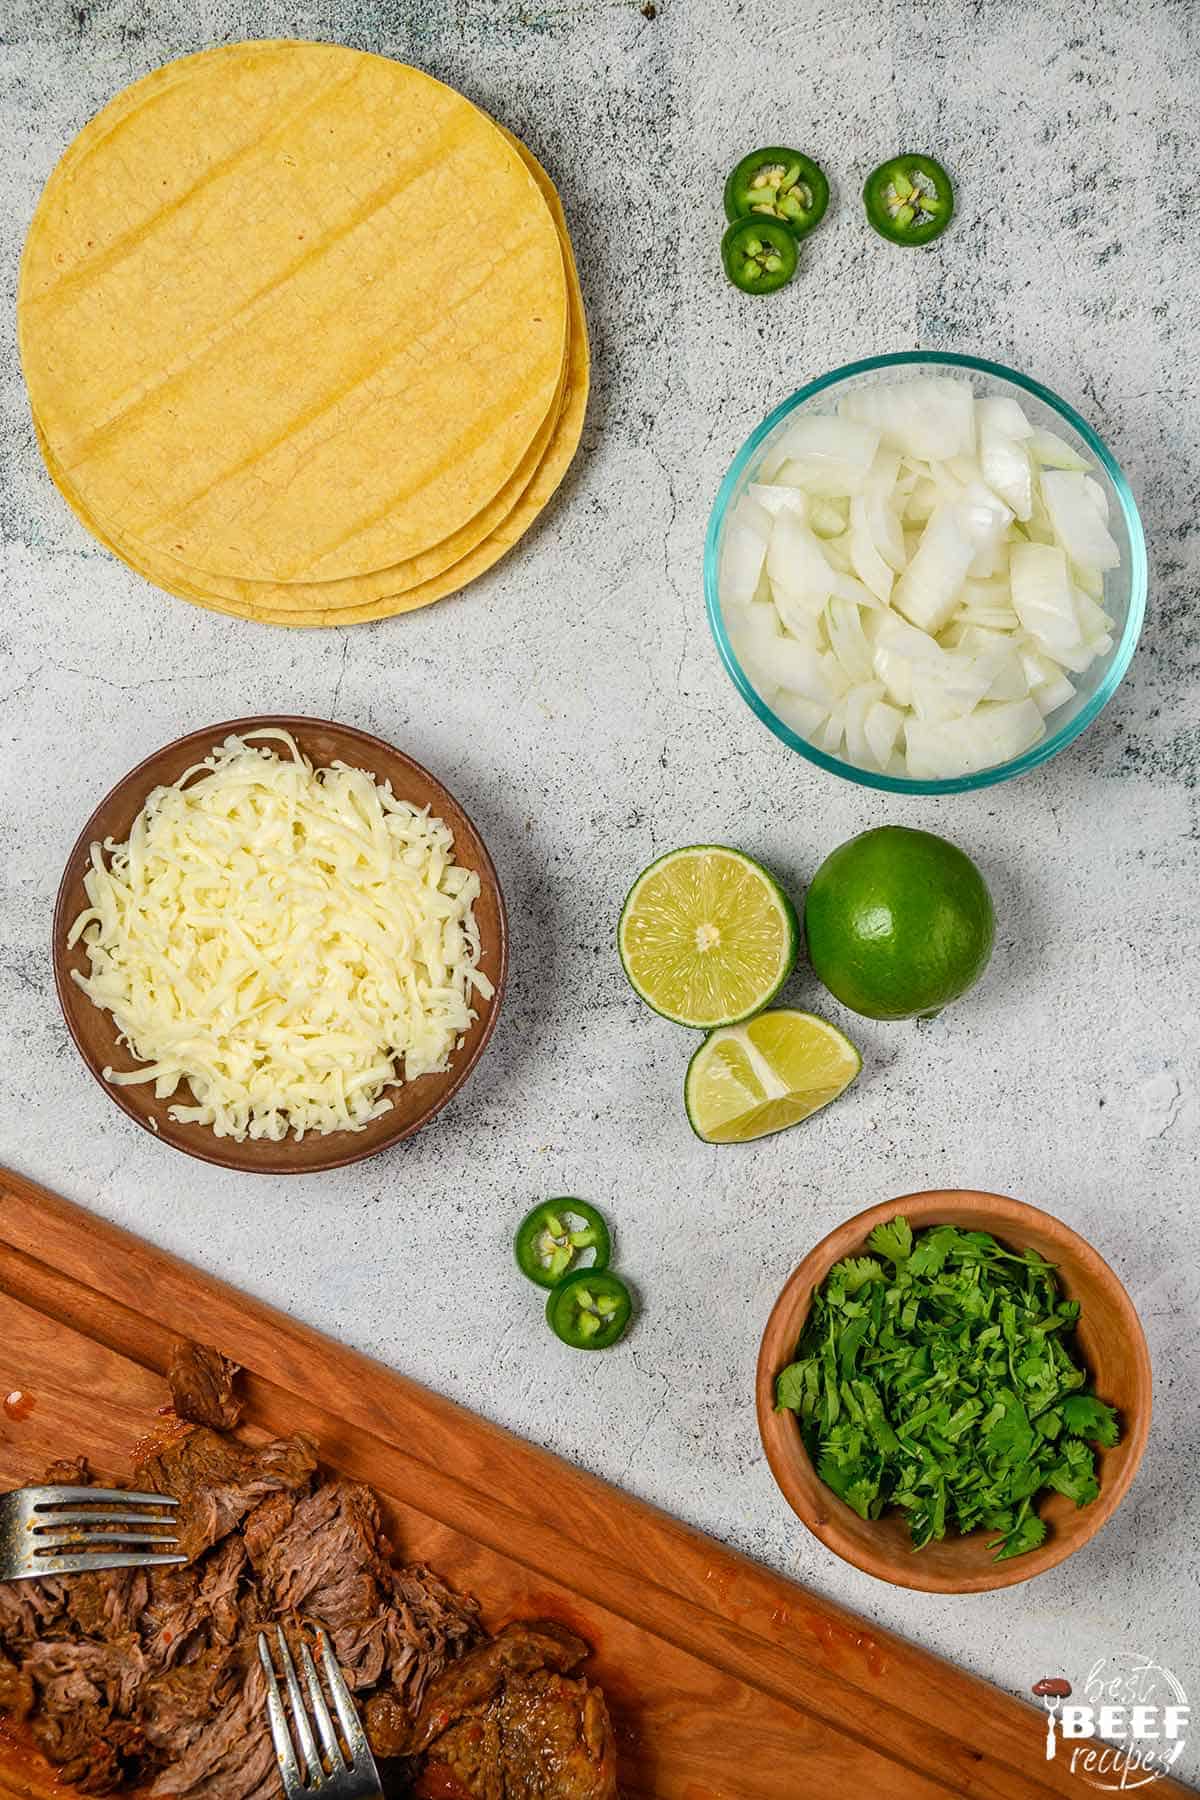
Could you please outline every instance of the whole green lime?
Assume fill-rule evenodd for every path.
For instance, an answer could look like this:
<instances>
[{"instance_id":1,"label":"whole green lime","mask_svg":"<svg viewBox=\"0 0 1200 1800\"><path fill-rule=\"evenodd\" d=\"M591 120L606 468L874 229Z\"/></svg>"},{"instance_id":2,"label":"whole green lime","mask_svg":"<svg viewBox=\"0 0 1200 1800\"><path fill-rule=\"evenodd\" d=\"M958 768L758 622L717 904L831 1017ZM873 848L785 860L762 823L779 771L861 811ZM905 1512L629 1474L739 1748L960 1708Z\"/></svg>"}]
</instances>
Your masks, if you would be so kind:
<instances>
[{"instance_id":1,"label":"whole green lime","mask_svg":"<svg viewBox=\"0 0 1200 1800\"><path fill-rule=\"evenodd\" d=\"M862 1015L879 1019L931 1017L969 990L984 972L992 950L995 922L992 900L979 869L961 849L935 834L896 825L869 830L838 847L820 866L807 892L804 921L809 957L817 976L843 1004Z\"/></svg>"}]
</instances>

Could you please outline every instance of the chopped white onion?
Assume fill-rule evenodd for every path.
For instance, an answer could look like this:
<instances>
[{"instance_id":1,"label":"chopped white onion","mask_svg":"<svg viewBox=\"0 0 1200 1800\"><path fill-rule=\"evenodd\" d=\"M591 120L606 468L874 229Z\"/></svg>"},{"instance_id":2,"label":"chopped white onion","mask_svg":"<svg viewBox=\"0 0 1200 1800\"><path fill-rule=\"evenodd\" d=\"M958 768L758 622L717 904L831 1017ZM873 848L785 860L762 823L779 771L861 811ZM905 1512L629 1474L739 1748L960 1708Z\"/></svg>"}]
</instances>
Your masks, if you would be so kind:
<instances>
[{"instance_id":1,"label":"chopped white onion","mask_svg":"<svg viewBox=\"0 0 1200 1800\"><path fill-rule=\"evenodd\" d=\"M1110 510L1107 492L1101 485L1089 476L1085 476L1082 484L1085 491L1092 501L1104 522L1108 521Z\"/></svg>"},{"instance_id":2,"label":"chopped white onion","mask_svg":"<svg viewBox=\"0 0 1200 1800\"><path fill-rule=\"evenodd\" d=\"M751 483L747 490L749 501L761 508L768 516L768 536L771 522L780 512L786 510L802 520L807 519L809 511L808 496L799 488L791 485L763 484Z\"/></svg>"},{"instance_id":3,"label":"chopped white onion","mask_svg":"<svg viewBox=\"0 0 1200 1800\"><path fill-rule=\"evenodd\" d=\"M991 429L1013 440L1022 441L1034 438L1034 428L1026 417L1019 403L1008 396L991 395L979 397L976 401L976 418L980 431Z\"/></svg>"},{"instance_id":4,"label":"chopped white onion","mask_svg":"<svg viewBox=\"0 0 1200 1800\"><path fill-rule=\"evenodd\" d=\"M1056 433L1043 429L1033 431L1030 446L1033 457L1042 468L1062 469L1082 472L1088 468L1088 463L1069 443Z\"/></svg>"},{"instance_id":5,"label":"chopped white onion","mask_svg":"<svg viewBox=\"0 0 1200 1800\"><path fill-rule=\"evenodd\" d=\"M1045 471L1041 480L1042 493L1055 537L1075 565L1106 570L1120 565L1120 551L1087 490L1087 477L1072 471Z\"/></svg>"},{"instance_id":6,"label":"chopped white onion","mask_svg":"<svg viewBox=\"0 0 1200 1800\"><path fill-rule=\"evenodd\" d=\"M784 640L774 606L769 603L754 602L739 610L731 624L731 638L737 659L761 693L766 686L778 687L775 671L775 650Z\"/></svg>"},{"instance_id":7,"label":"chopped white onion","mask_svg":"<svg viewBox=\"0 0 1200 1800\"><path fill-rule=\"evenodd\" d=\"M900 479L900 458L897 452L881 448L869 471L862 502L864 515L872 538L879 553L894 573L901 573L907 560L902 523L892 500Z\"/></svg>"},{"instance_id":8,"label":"chopped white onion","mask_svg":"<svg viewBox=\"0 0 1200 1800\"><path fill-rule=\"evenodd\" d=\"M869 709L864 722L865 735L872 754L880 769L887 769L899 738L904 722L904 715L899 708L879 698Z\"/></svg>"},{"instance_id":9,"label":"chopped white onion","mask_svg":"<svg viewBox=\"0 0 1200 1800\"><path fill-rule=\"evenodd\" d=\"M861 491L879 445L880 433L870 425L831 415L810 415L797 420L787 431L782 446L786 452L786 480L814 495L829 497L852 495Z\"/></svg>"},{"instance_id":10,"label":"chopped white onion","mask_svg":"<svg viewBox=\"0 0 1200 1800\"><path fill-rule=\"evenodd\" d=\"M847 749L850 759L861 766L870 766L875 760L866 729L867 720L875 705L882 700L883 690L881 684L866 682L850 691L847 697L845 726Z\"/></svg>"},{"instance_id":11,"label":"chopped white onion","mask_svg":"<svg viewBox=\"0 0 1200 1800\"><path fill-rule=\"evenodd\" d=\"M977 404L981 471L984 481L1012 510L1018 519L1027 521L1032 511L1033 472L1026 440L1033 436L1032 429L1016 402L1002 395L982 398Z\"/></svg>"},{"instance_id":12,"label":"chopped white onion","mask_svg":"<svg viewBox=\"0 0 1200 1800\"><path fill-rule=\"evenodd\" d=\"M911 525L925 524L940 500L939 486L927 475L916 474L914 478L913 485L907 497L902 516L905 523Z\"/></svg>"},{"instance_id":13,"label":"chopped white onion","mask_svg":"<svg viewBox=\"0 0 1200 1800\"><path fill-rule=\"evenodd\" d=\"M1073 697L1076 691L1074 685L1065 674L1058 672L1053 678L1032 690L1032 697L1044 716L1055 710Z\"/></svg>"},{"instance_id":14,"label":"chopped white onion","mask_svg":"<svg viewBox=\"0 0 1200 1800\"><path fill-rule=\"evenodd\" d=\"M959 595L975 553L975 547L964 532L958 504L944 500L934 512L926 526L914 555L896 584L894 599L896 607L915 625L934 635L948 623L957 607Z\"/></svg>"},{"instance_id":15,"label":"chopped white onion","mask_svg":"<svg viewBox=\"0 0 1200 1800\"><path fill-rule=\"evenodd\" d=\"M833 597L851 601L857 605L872 608L879 608L881 603L878 597L853 575L835 571L832 591Z\"/></svg>"},{"instance_id":16,"label":"chopped white onion","mask_svg":"<svg viewBox=\"0 0 1200 1800\"><path fill-rule=\"evenodd\" d=\"M821 538L820 543L821 551L834 575L850 576L852 567L847 533L843 529L839 534Z\"/></svg>"},{"instance_id":17,"label":"chopped white onion","mask_svg":"<svg viewBox=\"0 0 1200 1800\"><path fill-rule=\"evenodd\" d=\"M810 610L799 600L776 585L772 590L772 599L781 629L797 640L818 650L821 646L822 634L821 614Z\"/></svg>"},{"instance_id":18,"label":"chopped white onion","mask_svg":"<svg viewBox=\"0 0 1200 1800\"><path fill-rule=\"evenodd\" d=\"M755 527L743 501L731 518L724 537L721 560L721 590L725 602L740 605L748 604L753 598L762 572L767 550L767 532L760 533Z\"/></svg>"},{"instance_id":19,"label":"chopped white onion","mask_svg":"<svg viewBox=\"0 0 1200 1800\"><path fill-rule=\"evenodd\" d=\"M880 601L886 603L891 595L894 577L893 568L881 553L871 527L866 496L859 494L851 501L849 540L850 559L855 574ZM903 553L903 535L901 531L901 549Z\"/></svg>"},{"instance_id":20,"label":"chopped white onion","mask_svg":"<svg viewBox=\"0 0 1200 1800\"><path fill-rule=\"evenodd\" d=\"M944 460L962 454L973 454L975 443L974 394L967 382L937 377L890 385L877 384L850 391L838 406L842 418L875 427L888 447L917 459Z\"/></svg>"},{"instance_id":21,"label":"chopped white onion","mask_svg":"<svg viewBox=\"0 0 1200 1800\"><path fill-rule=\"evenodd\" d=\"M846 600L832 599L827 616L827 626L831 652L852 683L869 682L873 677L872 652L865 635L858 606ZM882 697L882 689L877 697Z\"/></svg>"},{"instance_id":22,"label":"chopped white onion","mask_svg":"<svg viewBox=\"0 0 1200 1800\"><path fill-rule=\"evenodd\" d=\"M914 667L912 681L912 706L919 718L937 723L967 716L985 696L990 680L988 673L976 670L974 658L955 654L948 656L942 672L920 666Z\"/></svg>"},{"instance_id":23,"label":"chopped white onion","mask_svg":"<svg viewBox=\"0 0 1200 1800\"><path fill-rule=\"evenodd\" d=\"M835 708L818 734L815 740L820 747L832 755L837 755L842 747L844 736L844 711Z\"/></svg>"},{"instance_id":24,"label":"chopped white onion","mask_svg":"<svg viewBox=\"0 0 1200 1800\"><path fill-rule=\"evenodd\" d=\"M873 653L874 672L882 683L888 698L898 707L906 709L912 705L913 662L898 653L876 643Z\"/></svg>"},{"instance_id":25,"label":"chopped white onion","mask_svg":"<svg viewBox=\"0 0 1200 1800\"><path fill-rule=\"evenodd\" d=\"M828 602L832 589L832 572L818 541L808 526L793 513L784 511L775 518L766 555L767 573L775 589L784 591L818 616Z\"/></svg>"},{"instance_id":26,"label":"chopped white onion","mask_svg":"<svg viewBox=\"0 0 1200 1800\"><path fill-rule=\"evenodd\" d=\"M1013 603L1022 627L1046 654L1059 660L1079 647L1082 642L1066 554L1059 547L1027 543L1014 546L1011 558Z\"/></svg>"},{"instance_id":27,"label":"chopped white onion","mask_svg":"<svg viewBox=\"0 0 1200 1800\"><path fill-rule=\"evenodd\" d=\"M1120 566L1120 548L1108 529L1109 491L1068 441L1031 423L1018 401L1006 395L975 396L966 381L940 377L862 388L843 397L837 413L796 418L768 452L726 526L721 555L721 595L734 650L758 692L793 730L828 753L873 770L937 780L972 774L1020 755L1045 736L1045 718L1075 698L1073 679L1112 649L1114 624L1105 606L1105 572Z\"/></svg>"},{"instance_id":28,"label":"chopped white onion","mask_svg":"<svg viewBox=\"0 0 1200 1800\"><path fill-rule=\"evenodd\" d=\"M1013 521L1013 512L979 479L975 479L966 487L958 504L958 512L963 532L976 550L967 573L978 579L993 577L1003 565L1008 529Z\"/></svg>"},{"instance_id":29,"label":"chopped white onion","mask_svg":"<svg viewBox=\"0 0 1200 1800\"><path fill-rule=\"evenodd\" d=\"M773 709L781 719L803 738L811 741L830 716L828 706L781 689L773 703Z\"/></svg>"},{"instance_id":30,"label":"chopped white onion","mask_svg":"<svg viewBox=\"0 0 1200 1800\"><path fill-rule=\"evenodd\" d=\"M810 645L782 636L772 648L774 677L777 685L798 696L828 708L834 697L825 671L826 660L822 653Z\"/></svg>"},{"instance_id":31,"label":"chopped white onion","mask_svg":"<svg viewBox=\"0 0 1200 1800\"><path fill-rule=\"evenodd\" d=\"M1021 754L1040 740L1045 729L1041 711L1031 700L1007 704L986 703L969 716L937 724L910 717L906 723L907 773L919 779L946 779L976 773Z\"/></svg>"},{"instance_id":32,"label":"chopped white onion","mask_svg":"<svg viewBox=\"0 0 1200 1800\"><path fill-rule=\"evenodd\" d=\"M982 677L987 677L984 699L1002 701L1024 700L1029 694L1029 685L1016 644L1009 635L975 630L972 638L963 646L975 652L974 670Z\"/></svg>"},{"instance_id":33,"label":"chopped white onion","mask_svg":"<svg viewBox=\"0 0 1200 1800\"><path fill-rule=\"evenodd\" d=\"M813 531L822 538L835 538L845 530L848 516L848 509L843 511L838 502L815 496L810 503L809 517Z\"/></svg>"}]
</instances>

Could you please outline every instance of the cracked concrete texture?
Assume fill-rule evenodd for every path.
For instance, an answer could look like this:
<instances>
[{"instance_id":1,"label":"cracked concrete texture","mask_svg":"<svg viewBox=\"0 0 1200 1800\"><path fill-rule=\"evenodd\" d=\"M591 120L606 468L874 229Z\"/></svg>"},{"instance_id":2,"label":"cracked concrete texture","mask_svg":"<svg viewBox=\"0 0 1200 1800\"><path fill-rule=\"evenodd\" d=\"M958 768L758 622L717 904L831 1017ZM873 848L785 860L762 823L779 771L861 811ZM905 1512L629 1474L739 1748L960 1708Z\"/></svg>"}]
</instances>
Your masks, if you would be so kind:
<instances>
[{"instance_id":1,"label":"cracked concrete texture","mask_svg":"<svg viewBox=\"0 0 1200 1800\"><path fill-rule=\"evenodd\" d=\"M1200 22L1189 0L1011 0L1011 4L660 0L654 21L623 0L468 0L454 9L393 1L8 3L3 20L0 212L3 623L0 628L3 931L0 1156L60 1190L1019 1693L1050 1671L1079 1677L1116 1650L1144 1650L1198 1692L1200 1229L1196 1213L1200 1014L1195 896L1200 857L1196 498L1200 387L1191 329L1200 282L1190 143L1200 95ZM274 32L339 38L415 61L463 89L525 137L559 182L578 250L593 336L595 392L582 450L559 498L521 548L456 600L379 626L300 635L219 619L157 594L92 544L56 498L35 452L13 347L11 296L21 242L40 186L70 136L114 90L162 60L215 41ZM54 1004L47 954L50 910L64 854L100 794L154 746L210 721L277 708L337 716L389 737L442 775L474 816L497 858L514 925L513 986L491 1050L462 1097L425 1133L387 1158L299 1184L246 1180L183 1161L134 1130L77 1063ZM1126 466L1143 509L1154 569L1148 624L1130 675L1108 710L1073 751L1015 785L936 803L871 796L801 766L743 708L717 664L703 618L698 571L706 513L728 459L763 413L807 377L859 355L916 345L984 352L1041 377L1089 416ZM1063 1568L997 1596L942 1600L894 1592L840 1564L805 1534L778 1496L758 1446L751 1392L758 1335L786 1274L812 1242L861 1205L930 1185L990 1186L1062 1215L1111 1260L1139 1303L1156 1365L1156 1416L1142 1477L1111 1526ZM788 995L848 1025L866 1062L857 1088L799 1131L745 1150L707 1150L689 1134L679 1092L692 1040L641 1008L624 983L611 942L623 890L656 851L700 838L742 843L799 893L823 854L852 832L888 819L946 831L981 861L1001 920L993 965L977 994L927 1027L847 1020L801 969ZM558 1348L508 1258L510 1228L534 1197L567 1190L605 1207L644 1310L624 1348L590 1360ZM782 136L813 152L833 174L836 198L793 287L771 301L743 301L719 272L720 181L742 149ZM905 257L864 229L857 189L875 160L908 145L933 149L958 176L961 216L939 251ZM1200 1778L1200 1732L1181 1769Z\"/></svg>"}]
</instances>

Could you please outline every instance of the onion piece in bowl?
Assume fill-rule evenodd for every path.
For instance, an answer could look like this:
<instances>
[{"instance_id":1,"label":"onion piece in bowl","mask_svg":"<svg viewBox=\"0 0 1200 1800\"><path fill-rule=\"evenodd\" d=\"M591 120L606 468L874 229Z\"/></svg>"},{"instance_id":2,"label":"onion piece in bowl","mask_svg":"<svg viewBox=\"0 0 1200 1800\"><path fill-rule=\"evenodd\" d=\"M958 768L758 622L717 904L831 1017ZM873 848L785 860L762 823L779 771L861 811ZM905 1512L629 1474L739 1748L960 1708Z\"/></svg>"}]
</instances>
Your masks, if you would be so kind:
<instances>
[{"instance_id":1,"label":"onion piece in bowl","mask_svg":"<svg viewBox=\"0 0 1200 1800\"><path fill-rule=\"evenodd\" d=\"M954 375L854 388L842 397L836 414L801 416L779 433L726 522L727 581L722 576L720 600L734 650L747 636L741 614L773 605L779 641L760 640L742 666L768 706L791 694L783 722L822 751L866 770L933 783L967 777L1021 756L1044 739L1056 709L1075 700L1076 680L1112 649L1115 622L1104 606L1105 576L1121 564L1121 550L1109 529L1107 494L1082 458L1058 434L1043 430L1009 394L982 394Z\"/></svg>"}]
</instances>

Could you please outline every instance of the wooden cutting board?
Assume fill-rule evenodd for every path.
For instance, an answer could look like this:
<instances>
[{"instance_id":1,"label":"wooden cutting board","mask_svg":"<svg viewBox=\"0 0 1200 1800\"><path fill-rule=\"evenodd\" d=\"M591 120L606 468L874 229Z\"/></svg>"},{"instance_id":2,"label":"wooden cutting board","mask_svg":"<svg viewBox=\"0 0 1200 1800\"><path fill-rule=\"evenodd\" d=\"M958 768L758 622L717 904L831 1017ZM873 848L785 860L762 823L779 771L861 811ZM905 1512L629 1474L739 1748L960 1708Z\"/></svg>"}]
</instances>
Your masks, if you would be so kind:
<instances>
[{"instance_id":1,"label":"wooden cutting board","mask_svg":"<svg viewBox=\"0 0 1200 1800\"><path fill-rule=\"evenodd\" d=\"M25 1180L0 1169L0 1396L18 1389L33 1401L24 1418L0 1417L0 1489L29 1482L56 1456L84 1452L102 1477L127 1474L137 1447L164 1427L165 1368L173 1335L206 1339L245 1366L246 1433L256 1439L302 1429L318 1436L325 1462L376 1489L398 1548L480 1597L492 1628L515 1616L555 1616L577 1628L596 1649L589 1670L608 1692L618 1736L622 1793L628 1800L825 1800L945 1800L946 1795L1012 1800L1080 1795L1066 1758L1044 1761L1045 1716L390 1371L239 1293ZM48 1769L0 1738L0 1795L42 1800L65 1794ZM1154 1788L1162 1800L1187 1791L1166 1779Z\"/></svg>"}]
</instances>

